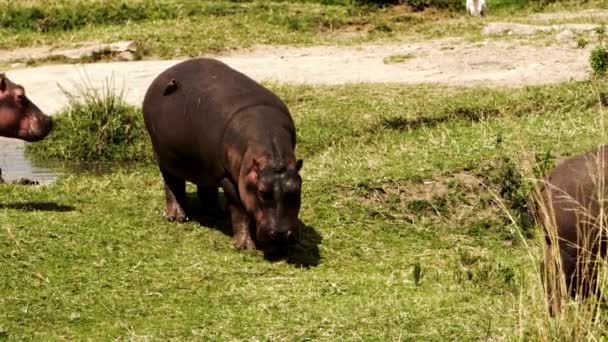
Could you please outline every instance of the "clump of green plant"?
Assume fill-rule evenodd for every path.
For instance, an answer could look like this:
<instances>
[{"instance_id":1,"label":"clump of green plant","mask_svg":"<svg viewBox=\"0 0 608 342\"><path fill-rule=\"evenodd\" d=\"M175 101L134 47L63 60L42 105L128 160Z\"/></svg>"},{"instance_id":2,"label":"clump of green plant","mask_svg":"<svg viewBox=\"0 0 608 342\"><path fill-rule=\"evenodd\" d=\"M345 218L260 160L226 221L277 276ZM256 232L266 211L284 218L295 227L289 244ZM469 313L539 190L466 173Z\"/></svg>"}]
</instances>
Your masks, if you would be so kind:
<instances>
[{"instance_id":1,"label":"clump of green plant","mask_svg":"<svg viewBox=\"0 0 608 342\"><path fill-rule=\"evenodd\" d=\"M86 82L77 86L74 93L63 90L68 100L68 108L54 117L54 128L46 139L36 144L28 144L28 152L36 157L43 157L49 159L79 161L147 161L152 160L152 154L140 109L129 105L124 101L123 93L116 90L111 81L107 81L103 89L96 89Z\"/></svg>"},{"instance_id":2,"label":"clump of green plant","mask_svg":"<svg viewBox=\"0 0 608 342\"><path fill-rule=\"evenodd\" d=\"M590 66L592 70L594 76L604 76L608 70L608 50L604 42L605 38L605 28L603 25L595 29L598 36L598 45L591 52L589 59Z\"/></svg>"},{"instance_id":3,"label":"clump of green plant","mask_svg":"<svg viewBox=\"0 0 608 342\"><path fill-rule=\"evenodd\" d=\"M576 42L577 46L577 48L583 49L584 48L589 44L588 40L584 37L579 37Z\"/></svg>"},{"instance_id":4,"label":"clump of green plant","mask_svg":"<svg viewBox=\"0 0 608 342\"><path fill-rule=\"evenodd\" d=\"M397 54L388 56L383 59L383 63L386 64L395 64L402 63L406 61L415 57L413 54L409 53L404 53L406 54Z\"/></svg>"}]
</instances>

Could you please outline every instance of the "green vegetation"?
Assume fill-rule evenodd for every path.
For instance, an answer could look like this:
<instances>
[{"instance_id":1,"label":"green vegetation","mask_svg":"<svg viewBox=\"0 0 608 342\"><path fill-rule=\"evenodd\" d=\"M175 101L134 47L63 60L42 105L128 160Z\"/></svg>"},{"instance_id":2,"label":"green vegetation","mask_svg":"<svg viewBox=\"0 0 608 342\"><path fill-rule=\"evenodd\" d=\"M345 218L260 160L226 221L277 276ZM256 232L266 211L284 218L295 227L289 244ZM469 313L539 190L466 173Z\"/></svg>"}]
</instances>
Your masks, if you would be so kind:
<instances>
[{"instance_id":1,"label":"green vegetation","mask_svg":"<svg viewBox=\"0 0 608 342\"><path fill-rule=\"evenodd\" d=\"M42 187L3 186L1 245L2 283L0 293L0 331L11 338L70 339L152 338L157 339L311 339L315 340L394 339L457 340L488 339L549 339L559 336L583 336L576 319L568 316L557 325L548 318L538 268L543 237L521 221L533 177L544 173L559 157L587 150L605 141L604 99L607 82L601 80L507 90L485 89L459 89L435 86L361 85L322 87L268 84L292 109L299 136L298 155L305 158L302 220L308 227L303 241L283 261L269 262L259 255L234 251L225 232L192 222L181 225L164 222L160 213L163 206L162 181L157 169L149 163L128 169L118 166L108 175L71 175ZM150 151L146 135L135 133L137 149L121 152L107 145L106 159L129 160ZM51 151L71 139L58 123L57 130L47 141L30 145L35 153ZM201 207L192 193L191 207Z\"/></svg>"},{"instance_id":2,"label":"green vegetation","mask_svg":"<svg viewBox=\"0 0 608 342\"><path fill-rule=\"evenodd\" d=\"M608 70L608 48L606 47L605 38L606 33L605 30L605 26L601 25L603 26L597 28L596 32L598 36L598 45L592 50L589 58L589 62L592 70L593 75L598 76L604 76Z\"/></svg>"},{"instance_id":3,"label":"green vegetation","mask_svg":"<svg viewBox=\"0 0 608 342\"><path fill-rule=\"evenodd\" d=\"M410 59L416 57L412 54L408 53L404 54L397 54L388 56L383 59L384 64L395 64L402 63Z\"/></svg>"},{"instance_id":4,"label":"green vegetation","mask_svg":"<svg viewBox=\"0 0 608 342\"><path fill-rule=\"evenodd\" d=\"M102 91L98 90L86 83L77 87L74 93L64 92L68 99L68 106L66 110L55 118L55 127L44 144L37 144L31 145L32 150L46 160L55 159L78 161L137 161L152 160L151 150L147 144L148 135L145 131L141 110L126 104L121 93L117 92L112 81L108 80Z\"/></svg>"},{"instance_id":5,"label":"green vegetation","mask_svg":"<svg viewBox=\"0 0 608 342\"><path fill-rule=\"evenodd\" d=\"M55 46L71 46L93 41L112 42L122 40L135 40L142 47L143 55L160 57L189 56L238 48L245 48L260 44L344 44L391 39L413 39L452 36L476 37L484 21L468 19L462 8L461 0L457 2L434 0L417 1L424 7L430 4L444 9L415 12L416 6L370 6L347 0L325 1L232 1L222 0L206 1L134 0L130 1L114 0L105 1L63 0L30 0L26 1L0 0L0 47L11 48L45 44ZM490 15L503 17L538 10L557 10L583 6L578 2L570 1L552 3L511 0L504 0L491 4ZM584 6L602 6L602 1L587 1Z\"/></svg>"}]
</instances>

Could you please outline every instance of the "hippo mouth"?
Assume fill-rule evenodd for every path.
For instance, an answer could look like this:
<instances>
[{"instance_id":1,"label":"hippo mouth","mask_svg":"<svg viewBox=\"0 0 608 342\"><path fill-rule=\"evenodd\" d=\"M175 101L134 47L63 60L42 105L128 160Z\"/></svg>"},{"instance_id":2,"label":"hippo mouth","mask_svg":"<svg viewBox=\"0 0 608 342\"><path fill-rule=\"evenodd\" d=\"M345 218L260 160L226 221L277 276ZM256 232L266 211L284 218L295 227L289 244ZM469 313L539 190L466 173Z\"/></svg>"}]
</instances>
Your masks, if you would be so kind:
<instances>
[{"instance_id":1,"label":"hippo mouth","mask_svg":"<svg viewBox=\"0 0 608 342\"><path fill-rule=\"evenodd\" d=\"M49 134L52 129L53 125L52 119L48 116L43 122L39 121L32 123L28 125L27 129L21 130L19 131L17 136L18 138L28 142L36 142L41 140L45 138Z\"/></svg>"},{"instance_id":2,"label":"hippo mouth","mask_svg":"<svg viewBox=\"0 0 608 342\"><path fill-rule=\"evenodd\" d=\"M255 241L256 247L262 250L273 250L284 247L294 245L299 241L299 237L297 231L290 230L283 233L270 232L261 236L257 236Z\"/></svg>"}]
</instances>

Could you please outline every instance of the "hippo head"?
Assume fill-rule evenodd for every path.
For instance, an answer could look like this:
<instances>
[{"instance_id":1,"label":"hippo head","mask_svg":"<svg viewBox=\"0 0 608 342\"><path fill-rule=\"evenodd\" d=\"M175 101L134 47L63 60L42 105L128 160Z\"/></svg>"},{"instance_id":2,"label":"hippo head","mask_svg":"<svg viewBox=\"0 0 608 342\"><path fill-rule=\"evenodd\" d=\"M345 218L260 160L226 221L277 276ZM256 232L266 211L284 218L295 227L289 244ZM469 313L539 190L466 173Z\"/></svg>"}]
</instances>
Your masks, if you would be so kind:
<instances>
[{"instance_id":1,"label":"hippo head","mask_svg":"<svg viewBox=\"0 0 608 342\"><path fill-rule=\"evenodd\" d=\"M302 180L299 173L303 163L302 159L284 163L277 163L267 162L263 159L259 160L254 158L250 169L245 178L245 196L241 196L246 209L251 214L255 221L256 231L256 244L261 247L294 243L298 240L298 217L301 201L301 186Z\"/></svg>"},{"instance_id":2,"label":"hippo head","mask_svg":"<svg viewBox=\"0 0 608 342\"><path fill-rule=\"evenodd\" d=\"M20 139L31 142L43 139L50 131L52 127L52 122L51 117L46 115L33 103L27 98L23 87L10 81L4 74L0 73L0 136Z\"/></svg>"}]
</instances>

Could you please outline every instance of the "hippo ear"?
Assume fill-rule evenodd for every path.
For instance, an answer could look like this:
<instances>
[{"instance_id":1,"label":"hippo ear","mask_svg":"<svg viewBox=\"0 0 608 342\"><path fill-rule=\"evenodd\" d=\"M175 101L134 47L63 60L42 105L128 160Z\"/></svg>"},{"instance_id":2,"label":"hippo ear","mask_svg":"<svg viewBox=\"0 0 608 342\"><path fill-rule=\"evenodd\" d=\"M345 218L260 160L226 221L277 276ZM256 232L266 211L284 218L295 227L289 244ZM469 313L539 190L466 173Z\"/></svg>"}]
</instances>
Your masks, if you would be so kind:
<instances>
[{"instance_id":1,"label":"hippo ear","mask_svg":"<svg viewBox=\"0 0 608 342\"><path fill-rule=\"evenodd\" d=\"M303 165L303 161L302 159L298 159L296 162L296 171L299 172Z\"/></svg>"}]
</instances>

